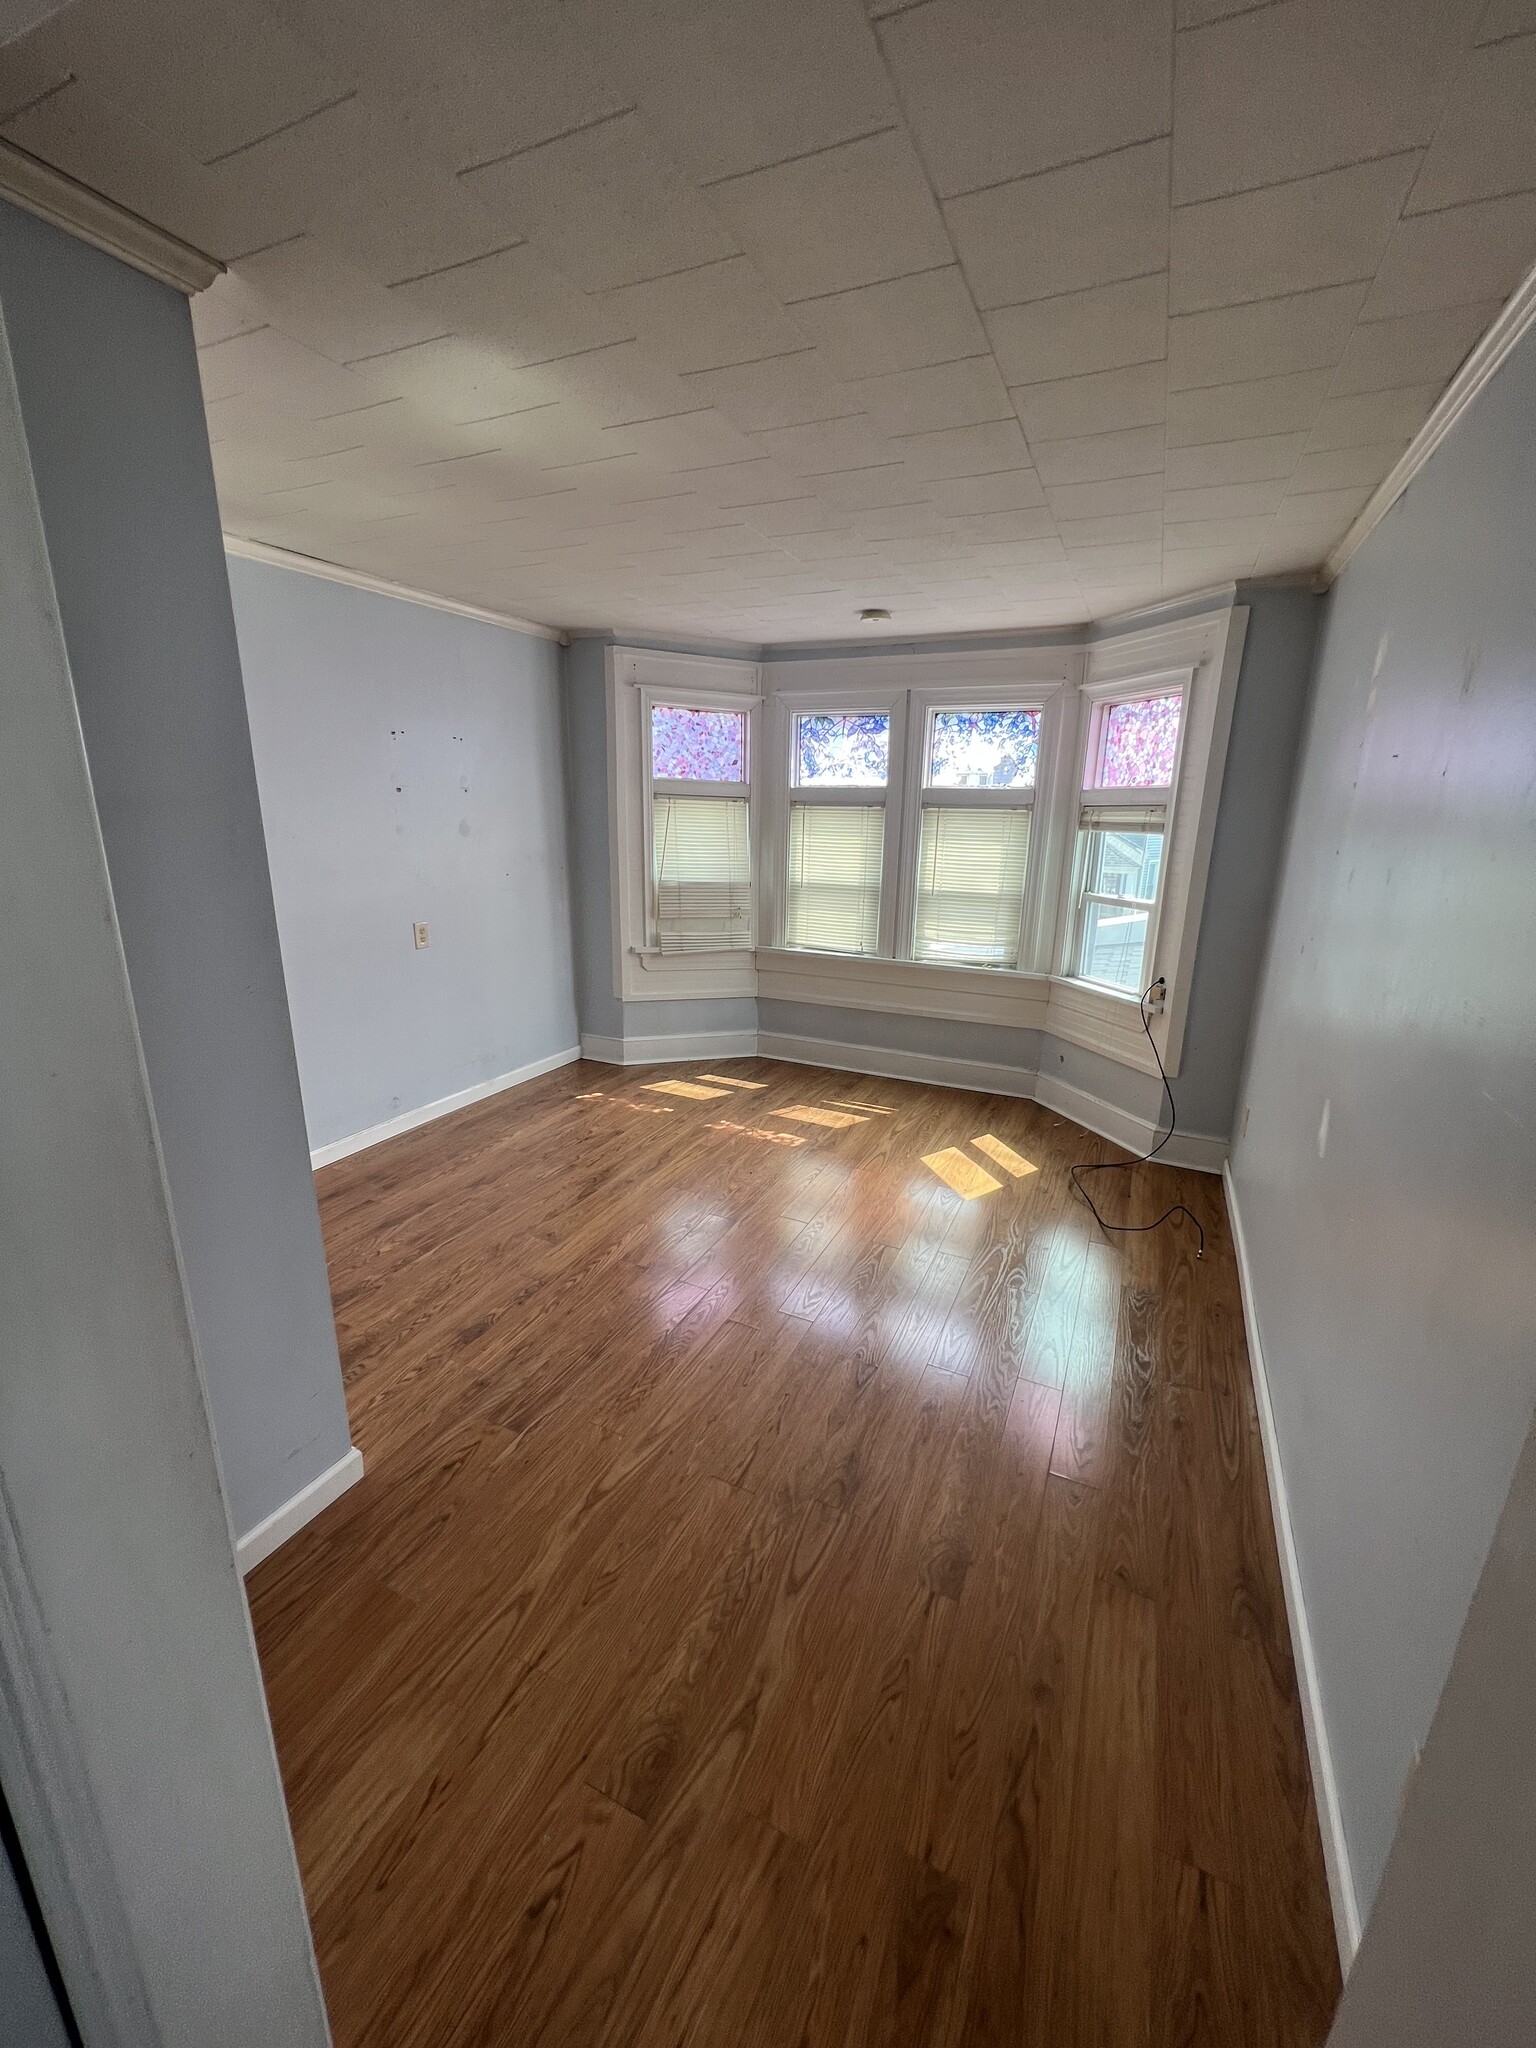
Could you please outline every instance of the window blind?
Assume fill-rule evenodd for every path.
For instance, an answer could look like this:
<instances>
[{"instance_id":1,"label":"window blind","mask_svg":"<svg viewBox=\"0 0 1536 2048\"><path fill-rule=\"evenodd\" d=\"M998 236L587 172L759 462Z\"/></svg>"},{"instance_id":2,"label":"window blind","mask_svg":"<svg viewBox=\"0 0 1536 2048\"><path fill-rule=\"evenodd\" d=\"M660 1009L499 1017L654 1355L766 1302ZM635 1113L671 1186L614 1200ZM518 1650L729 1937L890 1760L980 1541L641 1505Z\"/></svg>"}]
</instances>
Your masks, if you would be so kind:
<instances>
[{"instance_id":1,"label":"window blind","mask_svg":"<svg viewBox=\"0 0 1536 2048\"><path fill-rule=\"evenodd\" d=\"M788 844L786 943L787 947L852 954L872 954L878 950L881 879L885 820L883 806L795 804L790 808Z\"/></svg>"},{"instance_id":2,"label":"window blind","mask_svg":"<svg viewBox=\"0 0 1536 2048\"><path fill-rule=\"evenodd\" d=\"M926 808L922 811L913 953L916 960L1011 968L1017 963L1031 815L1027 808Z\"/></svg>"},{"instance_id":3,"label":"window blind","mask_svg":"<svg viewBox=\"0 0 1536 2048\"><path fill-rule=\"evenodd\" d=\"M657 949L666 954L750 948L751 944L751 873L747 800L738 798L658 796L654 800L653 834Z\"/></svg>"}]
</instances>

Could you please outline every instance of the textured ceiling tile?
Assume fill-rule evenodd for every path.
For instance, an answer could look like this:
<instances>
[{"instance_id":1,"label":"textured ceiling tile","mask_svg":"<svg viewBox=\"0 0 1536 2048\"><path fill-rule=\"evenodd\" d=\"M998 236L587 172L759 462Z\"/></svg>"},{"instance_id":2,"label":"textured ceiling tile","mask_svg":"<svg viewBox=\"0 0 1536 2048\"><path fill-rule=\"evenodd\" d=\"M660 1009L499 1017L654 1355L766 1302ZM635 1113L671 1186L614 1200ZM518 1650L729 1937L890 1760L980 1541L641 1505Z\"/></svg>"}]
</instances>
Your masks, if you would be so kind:
<instances>
[{"instance_id":1,"label":"textured ceiling tile","mask_svg":"<svg viewBox=\"0 0 1536 2048\"><path fill-rule=\"evenodd\" d=\"M1014 418L1013 408L997 366L989 354L950 363L891 373L854 382L848 387L886 433L899 434L978 424Z\"/></svg>"},{"instance_id":2,"label":"textured ceiling tile","mask_svg":"<svg viewBox=\"0 0 1536 2048\"><path fill-rule=\"evenodd\" d=\"M199 350L199 371L206 400L238 395L254 387L281 390L287 410L309 419L367 401L378 394L357 377L318 352L266 326Z\"/></svg>"},{"instance_id":3,"label":"textured ceiling tile","mask_svg":"<svg viewBox=\"0 0 1536 2048\"><path fill-rule=\"evenodd\" d=\"M1536 256L1536 192L1472 203L1446 212L1403 218L1393 230L1361 315L1368 321L1508 297Z\"/></svg>"},{"instance_id":4,"label":"textured ceiling tile","mask_svg":"<svg viewBox=\"0 0 1536 2048\"><path fill-rule=\"evenodd\" d=\"M1408 212L1430 211L1536 186L1536 33L1475 52L1462 66L1450 100L1408 202Z\"/></svg>"},{"instance_id":5,"label":"textured ceiling tile","mask_svg":"<svg viewBox=\"0 0 1536 2048\"><path fill-rule=\"evenodd\" d=\"M711 403L745 432L815 423L859 410L848 386L835 375L823 352L809 348L763 361L688 373L686 384L704 402Z\"/></svg>"},{"instance_id":6,"label":"textured ceiling tile","mask_svg":"<svg viewBox=\"0 0 1536 2048\"><path fill-rule=\"evenodd\" d=\"M627 86L685 174L701 183L775 163L888 125L897 118L896 102L875 41L853 7L825 5L825 0L724 0L724 4L647 13L641 26L631 0L611 0L609 9Z\"/></svg>"},{"instance_id":7,"label":"textured ceiling tile","mask_svg":"<svg viewBox=\"0 0 1536 2048\"><path fill-rule=\"evenodd\" d=\"M621 341L628 336L622 320L590 296L575 289L532 244L524 243L430 268L428 273L393 284L391 298L432 316L442 329L493 342L510 357L530 364L566 355L580 349Z\"/></svg>"},{"instance_id":8,"label":"textured ceiling tile","mask_svg":"<svg viewBox=\"0 0 1536 2048\"><path fill-rule=\"evenodd\" d=\"M985 323L1004 379L1011 385L1023 385L1158 360L1168 352L1167 277L1161 274L998 309L987 314Z\"/></svg>"},{"instance_id":9,"label":"textured ceiling tile","mask_svg":"<svg viewBox=\"0 0 1536 2048\"><path fill-rule=\"evenodd\" d=\"M1438 382L1400 389L1330 398L1320 411L1309 438L1309 451L1389 443L1398 438L1404 446L1421 424L1441 391Z\"/></svg>"},{"instance_id":10,"label":"textured ceiling tile","mask_svg":"<svg viewBox=\"0 0 1536 2048\"><path fill-rule=\"evenodd\" d=\"M1173 489L1255 482L1288 478L1305 452L1306 432L1292 432L1167 449L1166 488Z\"/></svg>"},{"instance_id":11,"label":"textured ceiling tile","mask_svg":"<svg viewBox=\"0 0 1536 2048\"><path fill-rule=\"evenodd\" d=\"M268 0L303 41L346 70L365 94L386 109L399 139L430 149L450 170L547 140L628 107L632 99L616 89L597 57L594 11L588 0L568 0L560 8L484 6L473 0L437 0L428 8L413 0Z\"/></svg>"},{"instance_id":12,"label":"textured ceiling tile","mask_svg":"<svg viewBox=\"0 0 1536 2048\"><path fill-rule=\"evenodd\" d=\"M1415 383L1447 382L1499 312L1499 301L1485 300L1470 305L1360 324L1355 328L1334 376L1332 395L1400 387Z\"/></svg>"},{"instance_id":13,"label":"textured ceiling tile","mask_svg":"<svg viewBox=\"0 0 1536 2048\"><path fill-rule=\"evenodd\" d=\"M945 210L960 258L979 306L993 308L1163 271L1168 265L1168 144L1158 140L952 200Z\"/></svg>"},{"instance_id":14,"label":"textured ceiling tile","mask_svg":"<svg viewBox=\"0 0 1536 2048\"><path fill-rule=\"evenodd\" d=\"M1165 551L1163 560L1162 589L1165 595L1174 596L1204 589L1254 573L1258 554L1251 546L1239 546L1173 549Z\"/></svg>"},{"instance_id":15,"label":"textured ceiling tile","mask_svg":"<svg viewBox=\"0 0 1536 2048\"><path fill-rule=\"evenodd\" d=\"M665 472L712 469L721 465L757 460L762 452L751 439L711 406L673 416L639 421L608 430L633 448L644 463Z\"/></svg>"},{"instance_id":16,"label":"textured ceiling tile","mask_svg":"<svg viewBox=\"0 0 1536 2048\"><path fill-rule=\"evenodd\" d=\"M432 311L391 294L384 286L351 267L335 249L309 236L302 236L243 262L221 280L226 303L244 308L248 325L267 324L338 362L372 351L428 340L443 334L443 325Z\"/></svg>"},{"instance_id":17,"label":"textured ceiling tile","mask_svg":"<svg viewBox=\"0 0 1536 2048\"><path fill-rule=\"evenodd\" d=\"M1291 490L1298 494L1376 485L1388 474L1403 452L1399 443L1359 445L1348 448L1306 453L1298 461L1291 482Z\"/></svg>"},{"instance_id":18,"label":"textured ceiling tile","mask_svg":"<svg viewBox=\"0 0 1536 2048\"><path fill-rule=\"evenodd\" d=\"M1051 509L1062 520L1090 518L1120 513L1155 511L1162 507L1164 495L1164 477L1159 471L1142 476L1117 478L1110 481L1056 484L1046 493Z\"/></svg>"},{"instance_id":19,"label":"textured ceiling tile","mask_svg":"<svg viewBox=\"0 0 1536 2048\"><path fill-rule=\"evenodd\" d=\"M1017 388L1012 394L1027 438L1038 455L1039 444L1089 433L1160 425L1167 412L1166 367L1161 361Z\"/></svg>"},{"instance_id":20,"label":"textured ceiling tile","mask_svg":"<svg viewBox=\"0 0 1536 2048\"><path fill-rule=\"evenodd\" d=\"M1061 520L1060 527L1061 540L1072 550L1105 545L1157 541L1161 539L1163 522L1160 510Z\"/></svg>"},{"instance_id":21,"label":"textured ceiling tile","mask_svg":"<svg viewBox=\"0 0 1536 2048\"><path fill-rule=\"evenodd\" d=\"M1411 183L1419 157L1407 154L1233 197L1174 208L1170 307L1177 313L1265 298L1372 277Z\"/></svg>"},{"instance_id":22,"label":"textured ceiling tile","mask_svg":"<svg viewBox=\"0 0 1536 2048\"><path fill-rule=\"evenodd\" d=\"M1121 570L1160 566L1162 554L1161 538L1147 541L1114 543L1080 548L1071 559L1079 572L1101 578L1112 575Z\"/></svg>"},{"instance_id":23,"label":"textured ceiling tile","mask_svg":"<svg viewBox=\"0 0 1536 2048\"><path fill-rule=\"evenodd\" d=\"M951 254L948 238L912 147L903 130L894 130L711 185L707 195L759 269L784 300L792 301L896 277L945 263Z\"/></svg>"},{"instance_id":24,"label":"textured ceiling tile","mask_svg":"<svg viewBox=\"0 0 1536 2048\"><path fill-rule=\"evenodd\" d=\"M989 472L1029 469L1030 455L1017 419L939 431L892 439L892 445L914 474L928 479L970 477Z\"/></svg>"},{"instance_id":25,"label":"textured ceiling tile","mask_svg":"<svg viewBox=\"0 0 1536 2048\"><path fill-rule=\"evenodd\" d=\"M1278 508L1275 523L1277 533L1285 528L1336 526L1341 534L1369 500L1372 486L1354 486L1316 493L1289 493Z\"/></svg>"},{"instance_id":26,"label":"textured ceiling tile","mask_svg":"<svg viewBox=\"0 0 1536 2048\"><path fill-rule=\"evenodd\" d=\"M1059 484L1081 483L1160 472L1164 465L1165 428L1158 426L1127 431L1104 433L1042 444L1035 463L1046 489Z\"/></svg>"},{"instance_id":27,"label":"textured ceiling tile","mask_svg":"<svg viewBox=\"0 0 1536 2048\"><path fill-rule=\"evenodd\" d=\"M984 351L988 342L959 268L952 264L920 274L798 302L792 316L818 343L843 376L883 374L957 359Z\"/></svg>"},{"instance_id":28,"label":"textured ceiling tile","mask_svg":"<svg viewBox=\"0 0 1536 2048\"><path fill-rule=\"evenodd\" d=\"M998 512L1038 507L1045 503L1045 495L1037 473L1033 468L1009 468L977 474L935 479L928 487L935 504L954 514Z\"/></svg>"},{"instance_id":29,"label":"textured ceiling tile","mask_svg":"<svg viewBox=\"0 0 1536 2048\"><path fill-rule=\"evenodd\" d=\"M1165 8L1132 0L934 0L886 21L879 34L938 192L948 196L1166 133L1171 125L1172 45Z\"/></svg>"},{"instance_id":30,"label":"textured ceiling tile","mask_svg":"<svg viewBox=\"0 0 1536 2048\"><path fill-rule=\"evenodd\" d=\"M1241 518L1221 518L1167 523L1164 530L1165 546L1170 553L1185 549L1258 547L1266 537L1272 524L1272 515L1266 515Z\"/></svg>"},{"instance_id":31,"label":"textured ceiling tile","mask_svg":"<svg viewBox=\"0 0 1536 2048\"><path fill-rule=\"evenodd\" d=\"M761 431L753 437L761 453L775 457L788 471L803 477L892 463L900 457L875 422L865 413L857 411L847 416L807 425Z\"/></svg>"},{"instance_id":32,"label":"textured ceiling tile","mask_svg":"<svg viewBox=\"0 0 1536 2048\"><path fill-rule=\"evenodd\" d=\"M1470 38L1485 0L1288 0L1179 36L1172 192L1176 205L1278 183L1429 143L1452 68Z\"/></svg>"},{"instance_id":33,"label":"textured ceiling tile","mask_svg":"<svg viewBox=\"0 0 1536 2048\"><path fill-rule=\"evenodd\" d=\"M1318 567L1329 550L1295 535L1286 535L1282 533L1275 534L1259 552L1252 566L1256 575L1269 576Z\"/></svg>"},{"instance_id":34,"label":"textured ceiling tile","mask_svg":"<svg viewBox=\"0 0 1536 2048\"><path fill-rule=\"evenodd\" d=\"M311 209L287 195L250 187L248 181L231 190L188 154L145 129L109 97L77 81L4 122L5 138L207 252L226 257L300 231L308 224Z\"/></svg>"},{"instance_id":35,"label":"textured ceiling tile","mask_svg":"<svg viewBox=\"0 0 1536 2048\"><path fill-rule=\"evenodd\" d=\"M329 67L258 0L156 0L153 11L116 0L80 0L58 12L31 37L32 49L58 59L61 68L133 108L137 120L200 163L231 154L343 96L354 84L347 67Z\"/></svg>"},{"instance_id":36,"label":"textured ceiling tile","mask_svg":"<svg viewBox=\"0 0 1536 2048\"><path fill-rule=\"evenodd\" d=\"M1167 490L1163 513L1170 527L1194 521L1249 518L1264 515L1272 516L1286 491L1286 480L1279 478L1268 481Z\"/></svg>"},{"instance_id":37,"label":"textured ceiling tile","mask_svg":"<svg viewBox=\"0 0 1536 2048\"><path fill-rule=\"evenodd\" d=\"M1491 0L1479 26L1477 37L1478 43L1489 43L1519 34L1536 32L1536 0Z\"/></svg>"},{"instance_id":38,"label":"textured ceiling tile","mask_svg":"<svg viewBox=\"0 0 1536 2048\"><path fill-rule=\"evenodd\" d=\"M1327 370L1171 393L1168 402L1168 435L1170 447L1193 446L1205 442L1229 442L1245 436L1282 435L1309 430L1329 390L1331 377Z\"/></svg>"},{"instance_id":39,"label":"textured ceiling tile","mask_svg":"<svg viewBox=\"0 0 1536 2048\"><path fill-rule=\"evenodd\" d=\"M1042 505L1031 509L1007 510L966 513L957 517L955 524L960 539L971 542L992 542L1033 540L1056 536L1056 523L1048 507Z\"/></svg>"},{"instance_id":40,"label":"textured ceiling tile","mask_svg":"<svg viewBox=\"0 0 1536 2048\"><path fill-rule=\"evenodd\" d=\"M480 205L509 232L536 241L580 289L597 292L715 261L738 252L732 234L703 196L686 184L649 137L638 114L629 113L600 121L580 131L466 171L462 180Z\"/></svg>"},{"instance_id":41,"label":"textured ceiling tile","mask_svg":"<svg viewBox=\"0 0 1536 2048\"><path fill-rule=\"evenodd\" d=\"M751 362L805 348L808 339L770 295L746 258L734 258L679 275L621 288L605 295L604 307L660 353L680 373Z\"/></svg>"},{"instance_id":42,"label":"textured ceiling tile","mask_svg":"<svg viewBox=\"0 0 1536 2048\"><path fill-rule=\"evenodd\" d=\"M1174 390L1262 378L1335 366L1341 359L1368 287L1364 281L1182 316L1169 323L1169 388Z\"/></svg>"},{"instance_id":43,"label":"textured ceiling tile","mask_svg":"<svg viewBox=\"0 0 1536 2048\"><path fill-rule=\"evenodd\" d=\"M832 507L853 510L908 503L925 495L924 483L907 464L899 462L835 474L818 480L819 495Z\"/></svg>"}]
</instances>

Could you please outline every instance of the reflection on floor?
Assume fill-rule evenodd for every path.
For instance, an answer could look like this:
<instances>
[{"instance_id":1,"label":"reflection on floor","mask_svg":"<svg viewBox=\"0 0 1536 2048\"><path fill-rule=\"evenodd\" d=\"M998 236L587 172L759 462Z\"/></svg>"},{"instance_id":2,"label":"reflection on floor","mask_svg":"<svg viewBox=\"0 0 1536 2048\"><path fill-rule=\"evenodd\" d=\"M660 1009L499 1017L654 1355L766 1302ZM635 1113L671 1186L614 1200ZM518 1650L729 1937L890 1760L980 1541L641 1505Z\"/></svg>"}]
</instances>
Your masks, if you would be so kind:
<instances>
[{"instance_id":1,"label":"reflection on floor","mask_svg":"<svg viewBox=\"0 0 1536 2048\"><path fill-rule=\"evenodd\" d=\"M254 1574L249 1588L338 2048L843 2044L1115 2048L1148 2043L1310 2048L1324 2039L1338 1977L1221 1192L1216 1180L1154 1166L1111 1178L1120 1221L1188 1201L1211 1247L1197 1268L1188 1228L1106 1241L1068 1187L1069 1164L1117 1154L1033 1104L747 1060L726 1076L573 1066L323 1170L320 1195L363 1483ZM635 1117L656 1078L694 1087Z\"/></svg>"}]
</instances>

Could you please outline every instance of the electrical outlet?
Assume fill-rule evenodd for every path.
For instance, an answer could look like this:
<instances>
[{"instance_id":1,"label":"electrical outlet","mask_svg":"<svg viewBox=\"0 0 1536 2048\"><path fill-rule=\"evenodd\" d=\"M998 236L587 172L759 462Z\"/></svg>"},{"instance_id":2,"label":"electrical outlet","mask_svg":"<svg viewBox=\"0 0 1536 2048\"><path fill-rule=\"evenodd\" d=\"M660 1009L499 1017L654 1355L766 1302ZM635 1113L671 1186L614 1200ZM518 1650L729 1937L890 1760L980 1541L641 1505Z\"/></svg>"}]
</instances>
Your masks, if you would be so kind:
<instances>
[{"instance_id":1,"label":"electrical outlet","mask_svg":"<svg viewBox=\"0 0 1536 2048\"><path fill-rule=\"evenodd\" d=\"M1160 976L1151 986L1146 1004L1147 1015L1159 1015L1163 1013L1166 1005L1167 986L1165 978Z\"/></svg>"},{"instance_id":2,"label":"electrical outlet","mask_svg":"<svg viewBox=\"0 0 1536 2048\"><path fill-rule=\"evenodd\" d=\"M429 925L425 922L414 922L413 927L414 948L418 950L426 949L430 943Z\"/></svg>"}]
</instances>

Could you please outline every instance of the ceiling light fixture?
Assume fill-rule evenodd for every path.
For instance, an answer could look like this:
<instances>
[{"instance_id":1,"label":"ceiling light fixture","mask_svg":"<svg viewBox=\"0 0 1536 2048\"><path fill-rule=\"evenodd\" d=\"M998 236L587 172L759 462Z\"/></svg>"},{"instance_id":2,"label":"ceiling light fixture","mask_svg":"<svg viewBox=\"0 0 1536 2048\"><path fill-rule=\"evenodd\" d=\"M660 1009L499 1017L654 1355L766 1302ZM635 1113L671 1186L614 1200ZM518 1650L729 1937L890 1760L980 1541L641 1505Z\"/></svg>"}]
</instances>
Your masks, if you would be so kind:
<instances>
[{"instance_id":1,"label":"ceiling light fixture","mask_svg":"<svg viewBox=\"0 0 1536 2048\"><path fill-rule=\"evenodd\" d=\"M889 610L884 608L871 607L860 610L859 619L862 624L871 626L890 622L891 614Z\"/></svg>"}]
</instances>

